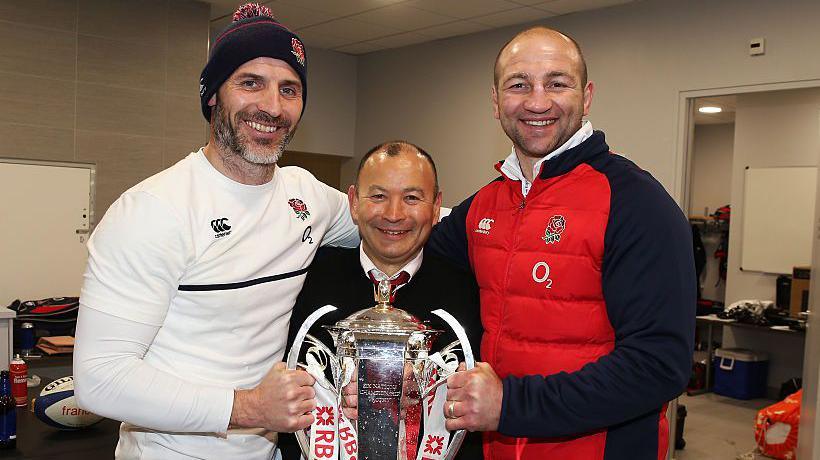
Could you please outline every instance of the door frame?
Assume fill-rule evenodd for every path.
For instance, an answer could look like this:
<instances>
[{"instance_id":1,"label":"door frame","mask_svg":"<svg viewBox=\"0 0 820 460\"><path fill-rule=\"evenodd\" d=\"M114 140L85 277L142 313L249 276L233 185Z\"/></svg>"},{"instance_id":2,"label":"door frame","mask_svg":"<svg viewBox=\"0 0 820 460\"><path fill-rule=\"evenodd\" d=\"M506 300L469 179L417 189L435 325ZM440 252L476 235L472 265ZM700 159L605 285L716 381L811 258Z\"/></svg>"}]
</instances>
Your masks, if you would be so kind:
<instances>
[{"instance_id":1,"label":"door frame","mask_svg":"<svg viewBox=\"0 0 820 460\"><path fill-rule=\"evenodd\" d=\"M694 99L704 97L734 95L795 89L820 88L820 79L813 79L776 83L685 90L679 92L678 119L674 180L671 192L673 197L684 211L689 210L691 193L691 174L694 131ZM804 348L803 373L803 393L799 432L804 434L798 438L798 458L812 459L815 452L820 458L820 440L816 445L815 440L820 438L820 424L816 420L820 410L820 397L818 396L820 379L820 315L809 313ZM809 305L814 305L815 300L820 301L820 260L820 244L813 244L812 270L815 274L811 280ZM820 240L820 180L818 180L815 218L814 241ZM820 111L818 117L818 136L820 136Z\"/></svg>"}]
</instances>

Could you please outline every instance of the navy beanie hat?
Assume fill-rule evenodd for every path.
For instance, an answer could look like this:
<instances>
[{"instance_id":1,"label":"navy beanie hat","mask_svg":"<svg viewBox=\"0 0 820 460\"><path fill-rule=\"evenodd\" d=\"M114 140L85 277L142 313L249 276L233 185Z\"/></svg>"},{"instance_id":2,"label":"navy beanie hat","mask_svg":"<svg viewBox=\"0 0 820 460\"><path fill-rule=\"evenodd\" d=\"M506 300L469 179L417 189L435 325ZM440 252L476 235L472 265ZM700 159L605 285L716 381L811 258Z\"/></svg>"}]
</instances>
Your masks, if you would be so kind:
<instances>
[{"instance_id":1,"label":"navy beanie hat","mask_svg":"<svg viewBox=\"0 0 820 460\"><path fill-rule=\"evenodd\" d=\"M211 110L208 102L221 86L240 65L259 57L269 57L281 60L289 64L298 75L302 85L303 112L306 104L307 87L306 80L306 57L304 45L298 37L275 19L269 8L255 3L242 5L234 14L233 21L216 39L212 47L209 60L201 74L200 83L200 96L203 116L210 122Z\"/></svg>"}]
</instances>

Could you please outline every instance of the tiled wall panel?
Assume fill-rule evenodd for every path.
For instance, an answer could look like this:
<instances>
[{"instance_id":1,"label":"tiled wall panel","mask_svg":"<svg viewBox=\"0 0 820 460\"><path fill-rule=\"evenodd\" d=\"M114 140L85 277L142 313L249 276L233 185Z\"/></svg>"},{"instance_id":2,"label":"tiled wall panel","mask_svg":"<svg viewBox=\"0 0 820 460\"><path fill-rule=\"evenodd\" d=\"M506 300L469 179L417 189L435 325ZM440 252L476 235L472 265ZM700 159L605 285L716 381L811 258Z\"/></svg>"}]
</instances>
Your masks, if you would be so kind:
<instances>
[{"instance_id":1,"label":"tiled wall panel","mask_svg":"<svg viewBox=\"0 0 820 460\"><path fill-rule=\"evenodd\" d=\"M110 205L121 193L142 180L162 170L163 141L161 138L142 136L132 136L120 134L77 130L77 160L85 162L92 162L97 165L98 179L96 199Z\"/></svg>"},{"instance_id":2,"label":"tiled wall panel","mask_svg":"<svg viewBox=\"0 0 820 460\"><path fill-rule=\"evenodd\" d=\"M166 45L166 32L168 25L168 0L79 0L78 17L78 32L83 35L88 35L111 38L162 47ZM187 17L178 17L172 19L177 22L189 21ZM207 30L208 26L207 22L202 25Z\"/></svg>"},{"instance_id":3,"label":"tiled wall panel","mask_svg":"<svg viewBox=\"0 0 820 460\"><path fill-rule=\"evenodd\" d=\"M78 0L5 0L0 3L0 20L16 23L72 32L76 30Z\"/></svg>"},{"instance_id":4,"label":"tiled wall panel","mask_svg":"<svg viewBox=\"0 0 820 460\"><path fill-rule=\"evenodd\" d=\"M0 123L0 157L5 157L57 161L75 161L74 146L74 139L75 133L74 129L52 128L41 126L27 125L12 123Z\"/></svg>"},{"instance_id":5,"label":"tiled wall panel","mask_svg":"<svg viewBox=\"0 0 820 460\"><path fill-rule=\"evenodd\" d=\"M0 108L0 122L73 129L75 124L75 82L15 73L0 72Z\"/></svg>"},{"instance_id":6,"label":"tiled wall panel","mask_svg":"<svg viewBox=\"0 0 820 460\"><path fill-rule=\"evenodd\" d=\"M98 83L104 85L120 86L135 89L142 89L160 92L164 91L166 71L165 67L166 55L164 47L148 45L141 43L93 36L79 35L78 46L78 80L82 82Z\"/></svg>"},{"instance_id":7,"label":"tiled wall panel","mask_svg":"<svg viewBox=\"0 0 820 460\"><path fill-rule=\"evenodd\" d=\"M0 26L0 70L10 72L41 76L59 79L74 80L76 72L76 33L56 30L4 21Z\"/></svg>"},{"instance_id":8,"label":"tiled wall panel","mask_svg":"<svg viewBox=\"0 0 820 460\"><path fill-rule=\"evenodd\" d=\"M77 94L77 128L83 130L100 131L110 133L128 134L158 137L163 137L165 119L164 100L163 93L79 82Z\"/></svg>"},{"instance_id":9,"label":"tiled wall panel","mask_svg":"<svg viewBox=\"0 0 820 460\"><path fill-rule=\"evenodd\" d=\"M146 177L174 163L207 141L207 125L199 112L198 87L199 74L207 59L210 5L199 1L170 0L1 0L0 5L0 102L3 108L0 119L0 156L59 161L93 162L97 164L96 219L100 218L120 193Z\"/></svg>"}]
</instances>

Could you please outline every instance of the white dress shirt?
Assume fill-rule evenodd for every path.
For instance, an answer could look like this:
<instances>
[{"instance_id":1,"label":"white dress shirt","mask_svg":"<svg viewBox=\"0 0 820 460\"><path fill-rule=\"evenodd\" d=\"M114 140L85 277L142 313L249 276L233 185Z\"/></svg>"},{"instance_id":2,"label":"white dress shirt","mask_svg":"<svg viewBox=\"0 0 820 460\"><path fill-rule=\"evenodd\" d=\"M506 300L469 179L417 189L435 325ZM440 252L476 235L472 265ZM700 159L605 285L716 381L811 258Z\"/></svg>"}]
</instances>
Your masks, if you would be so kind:
<instances>
[{"instance_id":1,"label":"white dress shirt","mask_svg":"<svg viewBox=\"0 0 820 460\"><path fill-rule=\"evenodd\" d=\"M403 271L407 272L410 277L407 282L416 274L420 267L423 257L423 247L416 256L392 276L389 276L376 267L372 261L364 251L361 244L360 247L360 263L365 273L368 277L372 273L374 278L379 281L386 279L392 280L398 277L401 272ZM400 289L404 285L399 285L396 290Z\"/></svg>"},{"instance_id":2,"label":"white dress shirt","mask_svg":"<svg viewBox=\"0 0 820 460\"><path fill-rule=\"evenodd\" d=\"M540 172L541 167L544 162L559 155L565 151L582 143L593 134L593 129L590 122L585 120L582 125L576 133L562 145L539 160L534 164L532 177L536 178ZM501 167L501 171L509 178L515 180L521 180L522 194L526 197L531 187L532 183L526 179L513 146L510 154L504 161Z\"/></svg>"}]
</instances>

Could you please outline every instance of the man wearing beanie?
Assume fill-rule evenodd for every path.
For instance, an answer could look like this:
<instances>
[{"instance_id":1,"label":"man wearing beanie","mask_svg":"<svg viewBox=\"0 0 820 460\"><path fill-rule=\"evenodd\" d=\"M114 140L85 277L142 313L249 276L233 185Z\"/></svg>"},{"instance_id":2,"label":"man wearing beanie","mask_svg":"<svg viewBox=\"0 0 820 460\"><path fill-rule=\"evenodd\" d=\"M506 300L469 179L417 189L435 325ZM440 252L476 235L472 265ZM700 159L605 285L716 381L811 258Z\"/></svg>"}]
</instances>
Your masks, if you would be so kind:
<instances>
[{"instance_id":1,"label":"man wearing beanie","mask_svg":"<svg viewBox=\"0 0 820 460\"><path fill-rule=\"evenodd\" d=\"M129 189L109 208L88 243L89 258L81 297L74 358L75 394L82 408L123 422L115 457L158 459L267 459L276 457L276 432L292 431L310 426L314 404L313 379L304 370L288 371L282 361L290 313L312 258L320 245L357 246L359 237L346 208L346 197L297 167L279 168L276 163L296 129L306 102L306 57L302 41L259 5L244 5L215 42L199 83L202 111L211 128L208 144L168 169Z\"/></svg>"}]
</instances>

